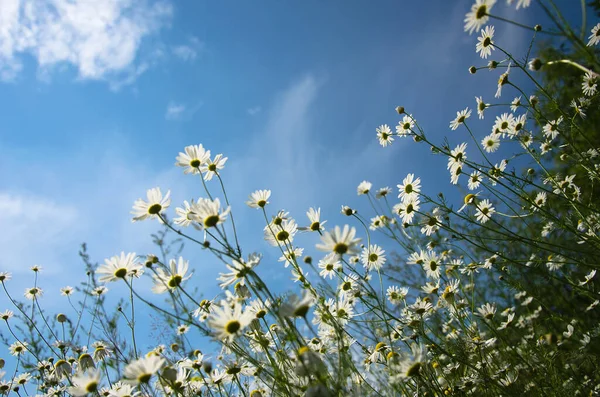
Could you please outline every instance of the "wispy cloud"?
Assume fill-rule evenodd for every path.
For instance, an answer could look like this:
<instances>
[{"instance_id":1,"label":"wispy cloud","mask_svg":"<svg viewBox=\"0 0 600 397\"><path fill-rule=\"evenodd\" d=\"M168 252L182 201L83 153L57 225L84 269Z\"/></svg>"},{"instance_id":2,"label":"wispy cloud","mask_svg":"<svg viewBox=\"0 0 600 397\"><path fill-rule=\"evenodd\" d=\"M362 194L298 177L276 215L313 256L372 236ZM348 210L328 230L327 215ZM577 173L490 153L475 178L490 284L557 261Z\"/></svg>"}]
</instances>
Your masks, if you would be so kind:
<instances>
[{"instance_id":1,"label":"wispy cloud","mask_svg":"<svg viewBox=\"0 0 600 397\"><path fill-rule=\"evenodd\" d=\"M255 106L247 109L247 113L252 116L253 116L259 113L262 109L260 106Z\"/></svg>"},{"instance_id":2,"label":"wispy cloud","mask_svg":"<svg viewBox=\"0 0 600 397\"><path fill-rule=\"evenodd\" d=\"M195 37L191 37L187 44L178 45L173 47L172 51L175 56L184 61L194 61L202 50L205 45L199 39Z\"/></svg>"},{"instance_id":3,"label":"wispy cloud","mask_svg":"<svg viewBox=\"0 0 600 397\"><path fill-rule=\"evenodd\" d=\"M193 105L189 106L183 103L179 103L172 101L167 105L165 116L166 120L174 121L178 121L187 120L191 119L198 110L203 106L203 102L200 101Z\"/></svg>"},{"instance_id":4,"label":"wispy cloud","mask_svg":"<svg viewBox=\"0 0 600 397\"><path fill-rule=\"evenodd\" d=\"M0 79L4 81L14 80L22 69L24 55L34 57L40 69L48 71L61 64L69 64L76 68L81 79L101 80L124 79L141 74L145 69L135 65L142 40L157 31L170 20L172 13L171 5L163 1L147 1L135 2L124 0L89 1L81 0L1 0L0 6Z\"/></svg>"}]
</instances>

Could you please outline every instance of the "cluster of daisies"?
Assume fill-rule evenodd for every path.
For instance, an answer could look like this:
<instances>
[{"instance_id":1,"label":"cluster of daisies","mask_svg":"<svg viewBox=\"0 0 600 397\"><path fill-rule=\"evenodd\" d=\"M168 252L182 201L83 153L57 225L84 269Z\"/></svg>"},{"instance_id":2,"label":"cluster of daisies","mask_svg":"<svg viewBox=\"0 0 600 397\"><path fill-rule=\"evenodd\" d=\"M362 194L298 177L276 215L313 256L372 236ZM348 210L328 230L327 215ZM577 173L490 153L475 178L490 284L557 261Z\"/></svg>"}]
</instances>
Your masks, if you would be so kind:
<instances>
[{"instance_id":1,"label":"cluster of daisies","mask_svg":"<svg viewBox=\"0 0 600 397\"><path fill-rule=\"evenodd\" d=\"M276 294L260 253L243 254L223 176L228 157L213 154L201 145L186 146L174 164L202 182L204 196L184 201L170 218L171 196L155 186L133 204L133 222L155 220L172 233L212 253L222 268L217 280L221 292L212 299L203 299L194 287L199 275L195 265L180 255L171 258L162 245L160 255L139 255L123 252L90 269L88 282L79 289L65 287L60 290L72 312L50 318L40 304L45 292L38 284L39 266L33 266L34 284L23 293L27 303L19 304L8 289L11 275L0 271L0 283L14 308L0 313L9 335L5 340L16 367L12 374L1 371L6 362L0 359L0 395L72 396L302 396L433 395L596 394L600 392L597 356L599 294L595 283L596 269L587 261L600 245L600 213L576 173L558 173L551 160L560 149L573 149L559 160L573 163L593 183L600 180L599 149L573 147L569 138L575 122L595 110L598 74L582 65L575 64L582 72L581 93L562 114L548 118L540 113L538 97L521 93L509 103L491 104L476 96L476 111L480 121L495 108L500 109L489 134L478 134L467 106L448 124L453 136L468 137L453 148L432 143L414 117L399 106L396 111L400 118L394 129L385 123L376 129L378 142L386 148L397 138L411 137L446 157L451 186L461 187L459 178L465 174L467 190L456 210L452 198L427 196L419 177L410 172L397 186L397 201L390 199L393 189L385 187L374 190L370 181L360 182L356 193L368 201L375 215L367 218L350 206L340 208L348 224L330 227L318 207L309 208L301 221L284 210L271 210L271 190L256 190L245 203L265 221L259 232L279 259L280 271L287 272L298 288L293 292ZM484 61L501 53L505 59L488 61L486 66L469 70L502 68L494 98L513 85L511 71L536 72L554 64L537 59L521 61L505 53L494 38L496 27L489 25L496 0L476 0L463 22L466 33L481 32L474 49ZM567 313L547 304L547 298L526 287L516 273L529 270L563 286L577 304ZM152 311L169 326L153 347L142 353L136 342L135 313ZM105 298L111 283L125 285L129 294L130 314L119 305L114 316ZM137 290L141 276L150 279L152 292L165 299L160 303ZM586 46L593 47L600 43L599 23L592 29ZM527 165L523 174L507 168L512 158ZM530 7L531 0L507 0L518 9ZM510 219L523 221L522 231L510 227ZM501 154L506 158L495 162L489 157ZM468 144L478 149L467 156ZM91 324L81 320L91 313Z\"/></svg>"}]
</instances>

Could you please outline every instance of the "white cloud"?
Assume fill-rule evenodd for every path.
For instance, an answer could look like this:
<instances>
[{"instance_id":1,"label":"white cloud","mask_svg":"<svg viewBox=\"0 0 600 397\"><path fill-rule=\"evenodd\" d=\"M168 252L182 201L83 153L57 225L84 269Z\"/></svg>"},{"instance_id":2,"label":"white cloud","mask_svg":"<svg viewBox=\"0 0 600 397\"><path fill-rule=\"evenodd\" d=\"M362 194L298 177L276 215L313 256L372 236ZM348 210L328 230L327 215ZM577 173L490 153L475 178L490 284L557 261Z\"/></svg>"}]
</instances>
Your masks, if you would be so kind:
<instances>
[{"instance_id":1,"label":"white cloud","mask_svg":"<svg viewBox=\"0 0 600 397\"><path fill-rule=\"evenodd\" d=\"M252 116L256 115L257 114L262 110L260 106L255 106L247 109L247 113Z\"/></svg>"},{"instance_id":2,"label":"white cloud","mask_svg":"<svg viewBox=\"0 0 600 397\"><path fill-rule=\"evenodd\" d=\"M135 76L145 69L136 65L136 59L142 40L153 33L170 20L172 13L172 7L163 1L104 0L100 1L78 0L1 0L0 5L0 79L6 81L16 78L22 67L22 59L24 55L33 56L41 70L48 70L62 64L70 64L77 69L79 77L83 79L104 80L118 79L125 80L130 76Z\"/></svg>"},{"instance_id":3,"label":"white cloud","mask_svg":"<svg viewBox=\"0 0 600 397\"><path fill-rule=\"evenodd\" d=\"M199 39L195 37L191 37L188 44L186 44L175 46L172 49L173 54L179 58L184 61L194 61L197 57L199 53L203 49L204 45Z\"/></svg>"},{"instance_id":4,"label":"white cloud","mask_svg":"<svg viewBox=\"0 0 600 397\"><path fill-rule=\"evenodd\" d=\"M75 207L56 203L49 197L13 194L5 193L0 193L0 222L4 231L0 243L0 250L2 254L2 271L19 271L28 270L31 265L38 264L44 265L48 263L56 264L61 262L64 257L66 245L70 245L71 250L76 251L79 242L77 238L79 228L78 223L79 213Z\"/></svg>"},{"instance_id":5,"label":"white cloud","mask_svg":"<svg viewBox=\"0 0 600 397\"><path fill-rule=\"evenodd\" d=\"M168 120L176 121L187 120L191 119L196 112L203 106L203 102L201 100L191 107L187 105L182 103L178 103L171 101L168 105L166 110L165 117Z\"/></svg>"},{"instance_id":6,"label":"white cloud","mask_svg":"<svg viewBox=\"0 0 600 397\"><path fill-rule=\"evenodd\" d=\"M178 104L174 102L170 102L167 107L165 118L168 120L179 120L183 115L186 109L186 106L182 104Z\"/></svg>"}]
</instances>

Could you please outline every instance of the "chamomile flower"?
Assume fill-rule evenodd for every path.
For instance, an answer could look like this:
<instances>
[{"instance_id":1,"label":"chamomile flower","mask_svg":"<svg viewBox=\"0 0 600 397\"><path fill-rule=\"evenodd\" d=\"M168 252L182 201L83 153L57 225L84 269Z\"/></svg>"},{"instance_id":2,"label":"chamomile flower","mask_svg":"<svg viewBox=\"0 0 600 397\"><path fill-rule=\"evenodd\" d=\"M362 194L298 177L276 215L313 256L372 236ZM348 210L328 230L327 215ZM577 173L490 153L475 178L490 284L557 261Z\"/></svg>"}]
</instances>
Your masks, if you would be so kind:
<instances>
[{"instance_id":1,"label":"chamomile flower","mask_svg":"<svg viewBox=\"0 0 600 397\"><path fill-rule=\"evenodd\" d=\"M235 301L229 302L222 300L220 306L211 307L211 314L207 321L209 326L217 339L231 342L237 336L241 334L244 329L250 324L254 316L249 310L243 308L241 303Z\"/></svg>"},{"instance_id":2,"label":"chamomile flower","mask_svg":"<svg viewBox=\"0 0 600 397\"><path fill-rule=\"evenodd\" d=\"M483 97L475 97L477 104L477 111L479 119L484 119L484 110L491 105L489 104L484 102L482 98Z\"/></svg>"},{"instance_id":3,"label":"chamomile flower","mask_svg":"<svg viewBox=\"0 0 600 397\"><path fill-rule=\"evenodd\" d=\"M214 175L216 175L219 170L223 169L228 158L223 156L222 154L217 154L213 160L208 159L202 166L201 164L200 171L203 173L205 182L212 179Z\"/></svg>"},{"instance_id":4,"label":"chamomile flower","mask_svg":"<svg viewBox=\"0 0 600 397\"><path fill-rule=\"evenodd\" d=\"M287 268L290 264L299 262L299 261L303 254L304 250L305 249L301 248L296 247L291 250L288 249L284 251L282 256L277 260L280 262L284 262L284 266Z\"/></svg>"},{"instance_id":5,"label":"chamomile flower","mask_svg":"<svg viewBox=\"0 0 600 397\"><path fill-rule=\"evenodd\" d=\"M521 7L526 8L530 6L531 2L531 0L517 0L516 8L517 10L521 8ZM508 5L511 5L513 1L513 0L507 0Z\"/></svg>"},{"instance_id":6,"label":"chamomile flower","mask_svg":"<svg viewBox=\"0 0 600 397\"><path fill-rule=\"evenodd\" d=\"M497 98L501 97L502 87L509 82L508 77L510 72L510 68L511 64L509 62L506 72L505 72L499 77L498 81L497 90L495 96Z\"/></svg>"},{"instance_id":7,"label":"chamomile flower","mask_svg":"<svg viewBox=\"0 0 600 397\"><path fill-rule=\"evenodd\" d=\"M468 189L471 190L476 190L480 185L483 179L481 172L477 170L475 170L470 174L468 182Z\"/></svg>"},{"instance_id":8,"label":"chamomile flower","mask_svg":"<svg viewBox=\"0 0 600 397\"><path fill-rule=\"evenodd\" d=\"M476 203L477 209L475 215L477 220L482 224L487 222L495 212L495 210L492 204L487 198Z\"/></svg>"},{"instance_id":9,"label":"chamomile flower","mask_svg":"<svg viewBox=\"0 0 600 397\"><path fill-rule=\"evenodd\" d=\"M30 300L37 299L38 299L43 295L43 291L41 288L37 287L32 287L30 288L26 288L24 294L25 297Z\"/></svg>"},{"instance_id":10,"label":"chamomile flower","mask_svg":"<svg viewBox=\"0 0 600 397\"><path fill-rule=\"evenodd\" d=\"M324 278L330 277L328 279L333 279L337 272L342 269L342 265L337 254L333 253L330 253L321 260L319 261L318 266L320 270L319 275Z\"/></svg>"},{"instance_id":11,"label":"chamomile flower","mask_svg":"<svg viewBox=\"0 0 600 397\"><path fill-rule=\"evenodd\" d=\"M481 30L481 35L478 39L478 42L476 46L476 52L479 53L480 57L484 59L491 55L491 52L496 48L493 46L494 26L487 26Z\"/></svg>"},{"instance_id":12,"label":"chamomile flower","mask_svg":"<svg viewBox=\"0 0 600 397\"><path fill-rule=\"evenodd\" d=\"M390 301L391 304L396 305L401 304L408 294L408 290L410 290L406 287L400 288L396 286L389 286L386 292L387 299Z\"/></svg>"},{"instance_id":13,"label":"chamomile flower","mask_svg":"<svg viewBox=\"0 0 600 397\"><path fill-rule=\"evenodd\" d=\"M184 227L188 227L194 223L194 215L195 215L193 207L195 203L193 199L190 204L187 200L183 202L183 207L178 207L174 210L178 216L173 219L173 222L178 225Z\"/></svg>"},{"instance_id":14,"label":"chamomile flower","mask_svg":"<svg viewBox=\"0 0 600 397\"><path fill-rule=\"evenodd\" d=\"M316 208L311 207L306 213L310 223L308 227L298 227L299 230L304 231L320 232L320 231L324 230L323 225L328 221L322 221L321 223L320 216L320 208L314 209Z\"/></svg>"},{"instance_id":15,"label":"chamomile flower","mask_svg":"<svg viewBox=\"0 0 600 397\"><path fill-rule=\"evenodd\" d=\"M369 193L371 189L372 185L371 183L367 181L364 181L360 183L357 188L357 194L360 195L365 195Z\"/></svg>"},{"instance_id":16,"label":"chamomile flower","mask_svg":"<svg viewBox=\"0 0 600 397\"><path fill-rule=\"evenodd\" d=\"M28 350L27 345L28 347L28 342L15 341L17 342L15 342L9 346L9 350L12 356L18 356L24 353Z\"/></svg>"},{"instance_id":17,"label":"chamomile flower","mask_svg":"<svg viewBox=\"0 0 600 397\"><path fill-rule=\"evenodd\" d=\"M103 282L109 282L118 281L119 279L123 279L127 276L137 275L141 275L142 269L142 265L137 262L137 258L135 253L128 253L127 255L123 252L121 252L120 256L114 256L108 259L105 259L105 264L101 266L96 270L96 274L100 275L98 281Z\"/></svg>"},{"instance_id":18,"label":"chamomile flower","mask_svg":"<svg viewBox=\"0 0 600 397\"><path fill-rule=\"evenodd\" d=\"M192 205L192 210L194 214L192 216L200 225L206 229L217 226L218 225L224 223L230 211L230 206L221 212L220 205L220 201L217 197L213 200L205 198L202 198Z\"/></svg>"},{"instance_id":19,"label":"chamomile flower","mask_svg":"<svg viewBox=\"0 0 600 397\"><path fill-rule=\"evenodd\" d=\"M393 211L399 216L404 224L410 224L413 220L416 213L420 208L420 201L417 196L413 196L397 204L393 207Z\"/></svg>"},{"instance_id":20,"label":"chamomile flower","mask_svg":"<svg viewBox=\"0 0 600 397\"><path fill-rule=\"evenodd\" d=\"M459 126L465 122L467 118L469 118L471 114L471 111L468 107L463 110L457 112L457 115L455 119L450 122L450 127L452 130L456 130Z\"/></svg>"},{"instance_id":21,"label":"chamomile flower","mask_svg":"<svg viewBox=\"0 0 600 397\"><path fill-rule=\"evenodd\" d=\"M272 223L264 228L264 236L265 240L275 247L280 245L291 244L298 229L296 222L292 219L282 219L280 224L276 225Z\"/></svg>"},{"instance_id":22,"label":"chamomile flower","mask_svg":"<svg viewBox=\"0 0 600 397\"><path fill-rule=\"evenodd\" d=\"M596 45L600 42L600 23L597 23L591 30L591 34L588 38L589 42L588 40L587 46L591 46Z\"/></svg>"},{"instance_id":23,"label":"chamomile flower","mask_svg":"<svg viewBox=\"0 0 600 397\"><path fill-rule=\"evenodd\" d=\"M166 360L158 355L152 354L145 357L135 360L129 363L125 368L123 372L124 377L123 381L128 384L134 385L145 384L149 383L153 375L157 373L163 366Z\"/></svg>"},{"instance_id":24,"label":"chamomile flower","mask_svg":"<svg viewBox=\"0 0 600 397\"><path fill-rule=\"evenodd\" d=\"M430 236L438 231L440 227L442 220L437 207L431 214L426 215L423 221L421 229L421 233L427 235L425 236Z\"/></svg>"},{"instance_id":25,"label":"chamomile flower","mask_svg":"<svg viewBox=\"0 0 600 397\"><path fill-rule=\"evenodd\" d=\"M538 211L539 209L540 208L544 206L547 200L547 196L546 192L538 192L536 196L533 201L532 210L534 211Z\"/></svg>"},{"instance_id":26,"label":"chamomile flower","mask_svg":"<svg viewBox=\"0 0 600 397\"><path fill-rule=\"evenodd\" d=\"M342 230L338 225L333 230L324 232L321 238L321 244L317 244L316 248L322 251L328 252L332 252L340 256L346 254L351 255L358 252L357 246L361 239L359 238L355 238L356 232L356 228L345 225Z\"/></svg>"},{"instance_id":27,"label":"chamomile flower","mask_svg":"<svg viewBox=\"0 0 600 397\"><path fill-rule=\"evenodd\" d=\"M502 134L502 137L505 137L507 133L509 135L514 123L514 116L510 113L504 113L499 116L497 116L494 124L492 133L497 134Z\"/></svg>"},{"instance_id":28,"label":"chamomile flower","mask_svg":"<svg viewBox=\"0 0 600 397\"><path fill-rule=\"evenodd\" d=\"M467 13L464 20L464 30L470 34L474 31L479 30L487 22L489 18L488 14L491 9L497 0L476 0L475 4L472 5L470 12Z\"/></svg>"},{"instance_id":29,"label":"chamomile flower","mask_svg":"<svg viewBox=\"0 0 600 397\"><path fill-rule=\"evenodd\" d=\"M191 145L184 148L184 153L180 152L176 159L175 165L184 168L184 173L187 174L200 174L200 167L208 161L210 157L210 151L205 150L203 146L200 144L198 145Z\"/></svg>"},{"instance_id":30,"label":"chamomile flower","mask_svg":"<svg viewBox=\"0 0 600 397\"><path fill-rule=\"evenodd\" d=\"M397 186L399 190L399 194L398 198L404 201L408 199L409 197L418 196L421 188L421 182L420 178L414 178L414 174L411 173L406 176L403 181L402 184L398 184Z\"/></svg>"},{"instance_id":31,"label":"chamomile flower","mask_svg":"<svg viewBox=\"0 0 600 397\"><path fill-rule=\"evenodd\" d=\"M451 152L448 159L448 163L447 168L450 170L458 166L462 166L467 158L466 151L467 143L462 143L454 148Z\"/></svg>"},{"instance_id":32,"label":"chamomile flower","mask_svg":"<svg viewBox=\"0 0 600 397\"><path fill-rule=\"evenodd\" d=\"M147 190L147 201L141 199L135 200L133 208L131 214L134 215L132 222L148 219L158 218L161 222L159 215L169 207L170 203L170 191L167 192L164 198L159 187Z\"/></svg>"},{"instance_id":33,"label":"chamomile flower","mask_svg":"<svg viewBox=\"0 0 600 397\"><path fill-rule=\"evenodd\" d=\"M492 153L499 149L500 143L500 138L499 134L492 133L492 134L485 136L481 142L481 143L484 149L487 153Z\"/></svg>"},{"instance_id":34,"label":"chamomile flower","mask_svg":"<svg viewBox=\"0 0 600 397\"><path fill-rule=\"evenodd\" d=\"M368 248L366 246L363 250L361 254L361 261L366 269L371 270L375 270L377 271L381 269L385 263L386 259L385 252L382 248L375 244L371 244Z\"/></svg>"},{"instance_id":35,"label":"chamomile flower","mask_svg":"<svg viewBox=\"0 0 600 397\"><path fill-rule=\"evenodd\" d=\"M60 291L62 296L70 296L73 294L74 290L74 288L70 286L67 286L60 289Z\"/></svg>"},{"instance_id":36,"label":"chamomile flower","mask_svg":"<svg viewBox=\"0 0 600 397\"><path fill-rule=\"evenodd\" d=\"M271 194L271 190L258 190L250 194L249 199L246 203L249 207L254 208L263 208L269 203L268 199L270 198Z\"/></svg>"},{"instance_id":37,"label":"chamomile flower","mask_svg":"<svg viewBox=\"0 0 600 397\"><path fill-rule=\"evenodd\" d=\"M381 146L385 147L391 144L394 140L392 132L390 128L387 124L383 124L385 125L381 125L376 129L377 137Z\"/></svg>"},{"instance_id":38,"label":"chamomile flower","mask_svg":"<svg viewBox=\"0 0 600 397\"><path fill-rule=\"evenodd\" d=\"M315 299L308 290L304 290L301 298L292 293L280 306L279 311L282 316L289 317L301 317L306 318L306 316L311 307L315 304Z\"/></svg>"},{"instance_id":39,"label":"chamomile flower","mask_svg":"<svg viewBox=\"0 0 600 397\"><path fill-rule=\"evenodd\" d=\"M520 95L519 97L515 97L511 103L511 104L510 108L512 112L516 112L517 111L519 107L523 106L521 98L522 98Z\"/></svg>"},{"instance_id":40,"label":"chamomile flower","mask_svg":"<svg viewBox=\"0 0 600 397\"><path fill-rule=\"evenodd\" d=\"M562 116L561 115L558 119L550 121L545 124L543 128L543 132L545 137L549 138L550 141L554 140L559 134L559 127L563 120L564 120Z\"/></svg>"},{"instance_id":41,"label":"chamomile flower","mask_svg":"<svg viewBox=\"0 0 600 397\"><path fill-rule=\"evenodd\" d=\"M94 394L98 392L100 384L101 374L100 370L88 370L90 371L80 372L73 376L70 383L73 385L68 388L70 394L74 396L85 396L89 394Z\"/></svg>"},{"instance_id":42,"label":"chamomile flower","mask_svg":"<svg viewBox=\"0 0 600 397\"><path fill-rule=\"evenodd\" d=\"M186 275L189 267L189 263L181 257L179 257L178 261L171 259L169 265L169 272L159 267L156 271L156 274L153 275L154 285L152 288L152 292L159 294L178 288L183 282L189 279L192 275L191 273Z\"/></svg>"},{"instance_id":43,"label":"chamomile flower","mask_svg":"<svg viewBox=\"0 0 600 397\"><path fill-rule=\"evenodd\" d=\"M493 318L497 310L495 304L486 303L485 304L478 308L477 309L477 314L483 318L488 319L488 320Z\"/></svg>"},{"instance_id":44,"label":"chamomile flower","mask_svg":"<svg viewBox=\"0 0 600 397\"><path fill-rule=\"evenodd\" d=\"M377 190L376 194L376 198L379 199L385 197L391 193L392 191L392 189L391 188L386 186Z\"/></svg>"},{"instance_id":45,"label":"chamomile flower","mask_svg":"<svg viewBox=\"0 0 600 397\"><path fill-rule=\"evenodd\" d=\"M405 136L411 133L415 123L412 117L413 116L405 115L396 127L396 133L400 136Z\"/></svg>"}]
</instances>

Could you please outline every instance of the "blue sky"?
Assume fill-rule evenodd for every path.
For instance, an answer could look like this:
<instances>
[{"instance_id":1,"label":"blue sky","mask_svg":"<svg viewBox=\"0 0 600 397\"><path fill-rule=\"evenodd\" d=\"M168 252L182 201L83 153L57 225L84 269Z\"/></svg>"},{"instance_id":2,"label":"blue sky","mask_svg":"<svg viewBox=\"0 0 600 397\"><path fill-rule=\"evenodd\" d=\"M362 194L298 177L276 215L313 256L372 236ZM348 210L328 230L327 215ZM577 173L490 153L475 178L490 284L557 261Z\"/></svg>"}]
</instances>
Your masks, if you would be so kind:
<instances>
[{"instance_id":1,"label":"blue sky","mask_svg":"<svg viewBox=\"0 0 600 397\"><path fill-rule=\"evenodd\" d=\"M425 188L445 190L449 183L444 160L409 141L396 140L390 148L380 148L374 130L381 124L397 124L396 106L402 105L438 140L449 134L452 147L467 138L447 129L457 110L475 106L474 95L492 101L499 71L468 74L468 66L486 64L475 53L476 36L463 33L463 20L472 0L426 2L366 1L238 2L111 1L95 2L46 1L36 8L30 0L9 0L0 5L0 95L0 223L2 227L0 270L13 272L11 286L17 295L33 281L28 268L37 263L45 268L41 286L57 295L59 287L83 280L83 266L77 256L79 244L85 241L93 258L99 261L123 251L144 254L153 251L149 234L157 229L156 223L131 223L129 212L134 201L155 185L172 191L173 206L202 194L200 182L174 166L175 157L187 145L201 143L215 154L222 153L230 159L223 173L246 252L266 252L265 268L273 270L277 277L290 278L275 261L278 255L262 241L261 215L243 204L248 194L257 189L272 189L272 212L283 207L303 223L307 207L320 205L331 226L348 221L338 214L342 203L367 209L356 195L356 185L366 178L376 187L397 185L411 171L423 178ZM225 268L209 257L189 248L185 253L194 268L206 275L200 285L208 294L216 292L214 278ZM530 33L496 22L496 42L509 50L524 51ZM536 10L519 13L501 3L493 11L529 23ZM509 102L515 95L514 91L503 95ZM308 248L317 242L314 238L305 240Z\"/></svg>"}]
</instances>

